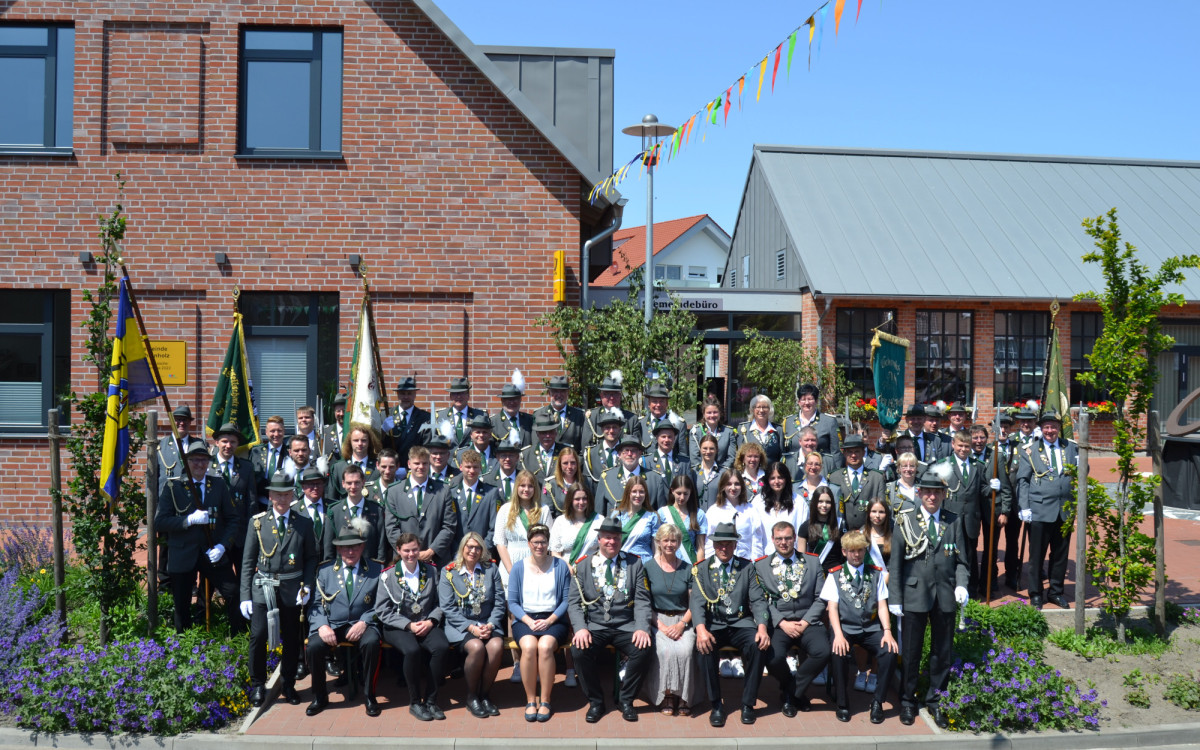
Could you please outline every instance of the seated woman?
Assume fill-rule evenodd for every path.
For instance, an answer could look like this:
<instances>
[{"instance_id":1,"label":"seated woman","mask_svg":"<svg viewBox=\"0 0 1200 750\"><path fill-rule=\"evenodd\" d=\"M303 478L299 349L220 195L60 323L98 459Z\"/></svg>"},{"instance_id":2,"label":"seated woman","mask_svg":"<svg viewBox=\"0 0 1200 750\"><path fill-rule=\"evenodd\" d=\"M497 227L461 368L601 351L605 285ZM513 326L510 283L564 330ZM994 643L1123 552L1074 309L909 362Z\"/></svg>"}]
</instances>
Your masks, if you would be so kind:
<instances>
[{"instance_id":1,"label":"seated woman","mask_svg":"<svg viewBox=\"0 0 1200 750\"><path fill-rule=\"evenodd\" d=\"M660 517L649 505L649 488L646 480L641 474L631 478L625 486L622 499L615 510L615 517L622 525L622 551L638 555L644 562L653 556L653 535L661 523Z\"/></svg>"},{"instance_id":2,"label":"seated woman","mask_svg":"<svg viewBox=\"0 0 1200 750\"><path fill-rule=\"evenodd\" d=\"M652 623L656 632L655 641L656 659L646 677L644 690L651 704L659 707L663 715L691 715L690 704L694 701L697 689L694 670L695 633L691 626L692 615L689 608L691 581L690 565L677 555L684 537L676 525L668 523L661 526L655 534L656 554L645 566L647 586L650 592L653 612Z\"/></svg>"},{"instance_id":3,"label":"seated woman","mask_svg":"<svg viewBox=\"0 0 1200 750\"><path fill-rule=\"evenodd\" d=\"M543 504L550 507L552 516L556 519L566 512L568 503L567 498L567 488L576 483L591 484L582 469L580 456L574 448L563 447L553 460L553 474L547 478L542 490Z\"/></svg>"},{"instance_id":4,"label":"seated woman","mask_svg":"<svg viewBox=\"0 0 1200 750\"><path fill-rule=\"evenodd\" d=\"M499 715L499 710L488 697L501 663L503 649L506 600L497 565L484 559L487 544L479 533L468 530L460 543L456 560L446 567L439 581L439 599L445 618L447 639L458 646L466 656L463 669L466 682L466 705L471 714L479 719Z\"/></svg>"},{"instance_id":5,"label":"seated woman","mask_svg":"<svg viewBox=\"0 0 1200 750\"><path fill-rule=\"evenodd\" d=\"M565 621L570 581L569 567L564 561L549 554L550 531L544 524L530 526L528 538L531 555L512 567L508 590L508 605L513 617L512 634L520 649L521 679L526 695L525 721L547 722L552 714L550 699L554 681L556 649L568 638L568 629ZM542 690L537 691L539 678Z\"/></svg>"},{"instance_id":6,"label":"seated woman","mask_svg":"<svg viewBox=\"0 0 1200 750\"><path fill-rule=\"evenodd\" d=\"M438 601L437 570L431 565L417 560L421 550L418 537L409 531L397 536L396 548L400 562L381 577L376 606L376 616L382 626L382 639L403 654L403 672L410 699L409 712L420 721L441 720L446 716L436 703L439 682L445 675L445 661L449 646L443 627L444 615Z\"/></svg>"},{"instance_id":7,"label":"seated woman","mask_svg":"<svg viewBox=\"0 0 1200 750\"><path fill-rule=\"evenodd\" d=\"M704 559L704 548L709 528L706 514L698 507L696 487L690 477L678 474L671 482L668 495L672 504L661 507L658 512L663 525L674 525L681 534L681 541L676 552L684 564L691 565Z\"/></svg>"},{"instance_id":8,"label":"seated woman","mask_svg":"<svg viewBox=\"0 0 1200 750\"><path fill-rule=\"evenodd\" d=\"M823 568L826 572L842 563L843 559L840 543L841 532L840 521L837 517L836 504L833 492L828 486L822 486L811 494L809 510L809 518L797 531L797 550L802 553L809 552L819 557Z\"/></svg>"}]
</instances>

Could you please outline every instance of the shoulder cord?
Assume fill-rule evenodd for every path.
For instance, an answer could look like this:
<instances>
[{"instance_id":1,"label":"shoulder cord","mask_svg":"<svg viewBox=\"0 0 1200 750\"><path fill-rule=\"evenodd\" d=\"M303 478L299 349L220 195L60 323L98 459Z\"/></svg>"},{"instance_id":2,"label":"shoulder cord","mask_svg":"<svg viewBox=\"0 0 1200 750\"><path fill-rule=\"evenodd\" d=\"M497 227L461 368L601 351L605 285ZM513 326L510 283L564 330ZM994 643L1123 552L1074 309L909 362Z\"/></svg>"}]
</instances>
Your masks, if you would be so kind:
<instances>
[{"instance_id":1,"label":"shoulder cord","mask_svg":"<svg viewBox=\"0 0 1200 750\"><path fill-rule=\"evenodd\" d=\"M270 558L274 556L278 550L282 541L281 537L276 539L275 545L269 553L265 551L265 545L261 537L262 519L258 518L254 520L254 526L256 531L256 535L260 548L260 554L265 558Z\"/></svg>"},{"instance_id":2,"label":"shoulder cord","mask_svg":"<svg viewBox=\"0 0 1200 750\"><path fill-rule=\"evenodd\" d=\"M712 597L710 598L708 594L705 590L699 576L699 571L700 565L694 565L692 569L692 574L697 584L698 589L703 597L710 606L715 605L720 600L720 596Z\"/></svg>"},{"instance_id":3,"label":"shoulder cord","mask_svg":"<svg viewBox=\"0 0 1200 750\"><path fill-rule=\"evenodd\" d=\"M596 597L589 601L584 595L582 587L577 574L577 566L567 566L579 592L582 605L585 610L598 602L602 598L602 594L598 593ZM584 558L590 563L591 557Z\"/></svg>"}]
</instances>

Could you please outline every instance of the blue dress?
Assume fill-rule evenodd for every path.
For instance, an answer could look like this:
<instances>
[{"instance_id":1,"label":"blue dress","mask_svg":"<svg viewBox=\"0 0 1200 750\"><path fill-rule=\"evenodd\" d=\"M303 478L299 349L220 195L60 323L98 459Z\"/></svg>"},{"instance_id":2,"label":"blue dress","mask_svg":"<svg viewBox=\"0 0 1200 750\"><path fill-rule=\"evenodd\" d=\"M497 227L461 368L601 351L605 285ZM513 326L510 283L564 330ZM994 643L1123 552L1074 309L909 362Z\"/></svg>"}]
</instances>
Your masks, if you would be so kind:
<instances>
[{"instance_id":1,"label":"blue dress","mask_svg":"<svg viewBox=\"0 0 1200 750\"><path fill-rule=\"evenodd\" d=\"M623 551L638 555L644 563L654 556L654 535L662 522L659 516L655 511L647 509L643 516L637 522L626 537L622 546ZM624 526L632 515L628 513L619 513L614 517Z\"/></svg>"}]
</instances>

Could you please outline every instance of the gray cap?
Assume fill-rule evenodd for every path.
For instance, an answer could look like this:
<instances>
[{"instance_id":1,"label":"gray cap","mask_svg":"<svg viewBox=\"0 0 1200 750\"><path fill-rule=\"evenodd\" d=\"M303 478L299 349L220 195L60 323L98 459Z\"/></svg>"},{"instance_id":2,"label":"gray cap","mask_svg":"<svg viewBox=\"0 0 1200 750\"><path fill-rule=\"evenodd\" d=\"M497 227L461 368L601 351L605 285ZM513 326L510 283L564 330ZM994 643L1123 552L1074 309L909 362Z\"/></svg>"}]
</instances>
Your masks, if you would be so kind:
<instances>
[{"instance_id":1,"label":"gray cap","mask_svg":"<svg viewBox=\"0 0 1200 750\"><path fill-rule=\"evenodd\" d=\"M456 377L451 379L449 388L449 392L452 393L467 392L471 390L471 386L468 379L465 377Z\"/></svg>"}]
</instances>

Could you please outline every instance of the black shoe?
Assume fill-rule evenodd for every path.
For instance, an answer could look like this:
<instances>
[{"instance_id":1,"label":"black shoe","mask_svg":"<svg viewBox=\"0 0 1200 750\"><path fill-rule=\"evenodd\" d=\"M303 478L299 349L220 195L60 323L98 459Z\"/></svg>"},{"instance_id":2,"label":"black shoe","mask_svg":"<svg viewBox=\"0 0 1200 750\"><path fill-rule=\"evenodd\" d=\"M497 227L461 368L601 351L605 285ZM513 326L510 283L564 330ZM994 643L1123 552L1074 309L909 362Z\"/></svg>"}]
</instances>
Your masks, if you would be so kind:
<instances>
[{"instance_id":1,"label":"black shoe","mask_svg":"<svg viewBox=\"0 0 1200 750\"><path fill-rule=\"evenodd\" d=\"M851 711L847 708L838 708L836 711L836 717L838 721L843 722L849 722L851 719Z\"/></svg>"},{"instance_id":2,"label":"black shoe","mask_svg":"<svg viewBox=\"0 0 1200 750\"><path fill-rule=\"evenodd\" d=\"M944 710L938 706L931 707L931 713L935 723L940 729L947 729L949 725L949 720Z\"/></svg>"},{"instance_id":3,"label":"black shoe","mask_svg":"<svg viewBox=\"0 0 1200 750\"><path fill-rule=\"evenodd\" d=\"M483 705L477 697L469 697L466 701L466 707L471 714L477 718L486 718L490 717L490 713Z\"/></svg>"},{"instance_id":4,"label":"black shoe","mask_svg":"<svg viewBox=\"0 0 1200 750\"><path fill-rule=\"evenodd\" d=\"M316 694L304 713L308 716L314 716L320 713L328 704L328 698L326 695Z\"/></svg>"},{"instance_id":5,"label":"black shoe","mask_svg":"<svg viewBox=\"0 0 1200 750\"><path fill-rule=\"evenodd\" d=\"M424 722L432 721L433 719L423 703L414 701L415 702L410 703L409 712L418 720Z\"/></svg>"},{"instance_id":6,"label":"black shoe","mask_svg":"<svg viewBox=\"0 0 1200 750\"><path fill-rule=\"evenodd\" d=\"M870 709L870 721L874 724L881 724L884 720L882 703L878 701L872 701Z\"/></svg>"},{"instance_id":7,"label":"black shoe","mask_svg":"<svg viewBox=\"0 0 1200 750\"><path fill-rule=\"evenodd\" d=\"M900 712L900 719L901 723L907 726L911 726L915 723L916 713L916 707L909 705L902 705Z\"/></svg>"},{"instance_id":8,"label":"black shoe","mask_svg":"<svg viewBox=\"0 0 1200 750\"><path fill-rule=\"evenodd\" d=\"M480 701L483 707L488 713L491 716L500 716L500 711L496 705L490 701L489 697L485 696L480 699Z\"/></svg>"},{"instance_id":9,"label":"black shoe","mask_svg":"<svg viewBox=\"0 0 1200 750\"><path fill-rule=\"evenodd\" d=\"M725 726L726 718L722 708L720 707L715 707L710 711L709 721L711 726L718 728Z\"/></svg>"},{"instance_id":10,"label":"black shoe","mask_svg":"<svg viewBox=\"0 0 1200 750\"><path fill-rule=\"evenodd\" d=\"M792 701L786 701L782 704L781 713L788 718L792 718L796 716L798 711L797 707Z\"/></svg>"},{"instance_id":11,"label":"black shoe","mask_svg":"<svg viewBox=\"0 0 1200 750\"><path fill-rule=\"evenodd\" d=\"M282 689L281 696L286 702L292 705L299 705L301 702L298 692L296 690L294 685L285 685Z\"/></svg>"},{"instance_id":12,"label":"black shoe","mask_svg":"<svg viewBox=\"0 0 1200 750\"><path fill-rule=\"evenodd\" d=\"M798 710L805 713L810 712L812 708L811 701L807 696L797 696L795 699L795 703Z\"/></svg>"},{"instance_id":13,"label":"black shoe","mask_svg":"<svg viewBox=\"0 0 1200 750\"><path fill-rule=\"evenodd\" d=\"M298 681L305 678L310 674L304 661L300 660L298 663L295 675L295 679Z\"/></svg>"},{"instance_id":14,"label":"black shoe","mask_svg":"<svg viewBox=\"0 0 1200 750\"><path fill-rule=\"evenodd\" d=\"M620 706L622 718L628 722L638 722L638 715L632 703L625 703Z\"/></svg>"},{"instance_id":15,"label":"black shoe","mask_svg":"<svg viewBox=\"0 0 1200 750\"><path fill-rule=\"evenodd\" d=\"M265 701L265 688L261 685L257 685L252 687L249 694L249 700L252 706L257 707L261 707Z\"/></svg>"},{"instance_id":16,"label":"black shoe","mask_svg":"<svg viewBox=\"0 0 1200 750\"><path fill-rule=\"evenodd\" d=\"M1067 609L1070 607L1062 595L1051 595L1047 597L1047 601L1063 609Z\"/></svg>"},{"instance_id":17,"label":"black shoe","mask_svg":"<svg viewBox=\"0 0 1200 750\"><path fill-rule=\"evenodd\" d=\"M754 707L743 705L741 709L741 715L740 717L741 723L747 725L754 724L756 720L756 713Z\"/></svg>"},{"instance_id":18,"label":"black shoe","mask_svg":"<svg viewBox=\"0 0 1200 750\"><path fill-rule=\"evenodd\" d=\"M376 717L380 715L381 711L381 707L374 695L367 694L365 698L365 710L367 715L371 717Z\"/></svg>"},{"instance_id":19,"label":"black shoe","mask_svg":"<svg viewBox=\"0 0 1200 750\"><path fill-rule=\"evenodd\" d=\"M434 720L445 720L446 718L444 713L437 704L431 701L427 701L424 705L427 712Z\"/></svg>"},{"instance_id":20,"label":"black shoe","mask_svg":"<svg viewBox=\"0 0 1200 750\"><path fill-rule=\"evenodd\" d=\"M603 704L590 704L584 720L588 723L598 723L605 713L605 708Z\"/></svg>"},{"instance_id":21,"label":"black shoe","mask_svg":"<svg viewBox=\"0 0 1200 750\"><path fill-rule=\"evenodd\" d=\"M1020 591L1019 581L1017 577L1013 576L1006 576L1004 580L1006 587L1014 591Z\"/></svg>"},{"instance_id":22,"label":"black shoe","mask_svg":"<svg viewBox=\"0 0 1200 750\"><path fill-rule=\"evenodd\" d=\"M337 678L342 676L343 671L336 657L331 655L325 660L325 668L329 676Z\"/></svg>"},{"instance_id":23,"label":"black shoe","mask_svg":"<svg viewBox=\"0 0 1200 750\"><path fill-rule=\"evenodd\" d=\"M1043 602L1042 598L1039 594L1038 596L1030 596L1030 605L1039 610L1041 610L1043 606Z\"/></svg>"}]
</instances>

